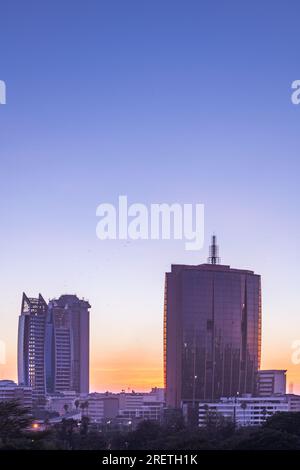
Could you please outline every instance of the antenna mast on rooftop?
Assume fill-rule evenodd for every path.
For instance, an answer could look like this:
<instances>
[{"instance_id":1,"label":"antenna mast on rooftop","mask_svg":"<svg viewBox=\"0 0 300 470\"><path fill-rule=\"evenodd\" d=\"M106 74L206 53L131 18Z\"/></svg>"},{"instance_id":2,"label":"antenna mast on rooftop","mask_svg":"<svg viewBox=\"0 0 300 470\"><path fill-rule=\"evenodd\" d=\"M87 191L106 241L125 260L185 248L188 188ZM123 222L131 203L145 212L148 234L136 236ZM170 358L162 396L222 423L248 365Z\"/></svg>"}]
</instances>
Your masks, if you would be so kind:
<instances>
[{"instance_id":1,"label":"antenna mast on rooftop","mask_svg":"<svg viewBox=\"0 0 300 470\"><path fill-rule=\"evenodd\" d=\"M216 264L220 264L221 260L219 256L219 247L217 244L217 239L216 235L213 235L212 238L212 242L209 249L209 254L208 263L211 264L215 265Z\"/></svg>"}]
</instances>

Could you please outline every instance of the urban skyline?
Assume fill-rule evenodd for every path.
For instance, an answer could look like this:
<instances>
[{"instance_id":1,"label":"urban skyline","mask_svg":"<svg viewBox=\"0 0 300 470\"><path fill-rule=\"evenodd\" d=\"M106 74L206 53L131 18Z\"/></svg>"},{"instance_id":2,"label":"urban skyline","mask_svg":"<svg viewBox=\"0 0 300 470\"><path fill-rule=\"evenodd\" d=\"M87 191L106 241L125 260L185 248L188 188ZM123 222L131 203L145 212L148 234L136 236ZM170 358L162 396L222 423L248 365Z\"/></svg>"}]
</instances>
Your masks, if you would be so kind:
<instances>
[{"instance_id":1,"label":"urban skyline","mask_svg":"<svg viewBox=\"0 0 300 470\"><path fill-rule=\"evenodd\" d=\"M175 408L184 402L189 403L207 399L212 400L244 394L255 395L259 386L257 372L261 369L261 336L262 308L261 277L252 271L234 268L222 264L217 243L217 236L212 235L207 263L196 265L171 265L171 272L166 272L163 317L163 371L167 406ZM33 387L35 400L43 399L48 394L71 391L83 395L89 393L89 382L90 370L89 365L90 349L89 302L74 295L62 295L57 299L53 299L47 304L41 294L36 298L30 298L23 293L18 332L18 385ZM279 377L282 371L277 368L274 372L279 372ZM228 364L228 351L231 358ZM120 391L107 387L111 391ZM158 386L155 382L152 387Z\"/></svg>"},{"instance_id":2,"label":"urban skyline","mask_svg":"<svg viewBox=\"0 0 300 470\"><path fill-rule=\"evenodd\" d=\"M1 5L2 26L0 31L1 83L6 85L5 104L0 105L0 138L1 253L0 340L5 346L5 363L0 365L0 378L17 378L16 331L22 291L34 297L41 291L46 300L68 293L89 299L91 306L91 390L133 388L147 391L153 384L163 385L162 314L164 275L172 264L197 265L205 261L211 232L217 232L222 245L222 261L233 266L253 270L262 276L264 316L262 326L262 367L266 369L288 369L287 381L294 384L294 391L300 393L300 364L292 359L294 342L299 340L300 324L298 290L300 251L291 247L299 237L298 197L300 108L292 103L292 83L300 77L294 48L299 36L299 3L291 0L289 8L284 2L194 1L141 2L136 0L107 2L46 2L43 6L36 0L23 3L12 0ZM182 241L102 241L96 237L96 208L103 202L117 203L118 195L127 195L129 204L138 201L149 207L157 202L200 203L205 205L205 246L198 252L185 252Z\"/></svg>"},{"instance_id":3,"label":"urban skyline","mask_svg":"<svg viewBox=\"0 0 300 470\"><path fill-rule=\"evenodd\" d=\"M57 299L53 299L47 304L41 294L36 298L28 298L24 292L22 298L21 314L19 318L18 337L18 384L35 387L33 383L39 382L37 394L43 396L48 393L71 390L78 393L88 393L90 376L89 359L90 355L89 330L89 315L86 326L86 333L80 331L81 327L80 311L85 312L90 306L89 302L84 299L80 300L75 294L63 294ZM254 311L257 308L256 314L252 312L251 316L256 315L256 325L251 335L257 345L255 364L253 372L260 369L262 347L261 342L262 305L261 282L260 277L250 270L234 269L227 265L223 265L219 256L219 248L215 234L213 235L209 251L209 257L206 263L198 265L171 265L171 273L166 273L163 315L163 354L161 370L164 377L162 382L149 382L147 386L142 388L125 386L118 388L101 386L91 391L102 391L107 390L116 392L122 390L130 390L145 391L152 387L166 387L167 379L167 344L166 340L167 330L168 303L174 306L174 302L169 300L168 293L171 289L177 291L174 299L178 297L183 279L178 283L182 273L192 274L191 280L186 279L189 292L197 279L197 274L203 272L202 281L202 294L205 294L206 301L199 297L200 302L205 304L205 311L213 309L216 315L216 299L209 305L207 294L216 275L232 274L226 289L225 285L221 288L219 302L222 310L220 320L224 314L223 297L226 290L228 301L236 281L231 285L233 275L240 275L241 281L240 289L245 298L240 311L241 296L237 298L237 304L234 309L238 316L244 317L246 311L248 316L247 303L249 298L247 278L252 277L258 280ZM76 336L88 339L84 340L86 350L84 354L85 360L83 386L79 386L81 370L78 364L78 378L74 379L73 371L74 365L74 343ZM36 369L30 362L30 356L33 360L33 355L29 348L35 341L29 332L36 334L36 329L38 333L37 349L43 351L42 356L37 358L37 376L30 376ZM70 366L66 374L58 373L56 368L57 354L60 356L61 366L66 359ZM242 390L236 389L235 393L212 394L211 399L215 399L224 396L233 396L237 393L255 393L255 388ZM178 368L176 354L171 365L174 370ZM249 353L248 348L250 344L246 343L244 347L244 355ZM76 310L79 315L77 319L72 318L72 312L75 316ZM61 381L61 387L55 385L56 380ZM177 399L172 398L169 403L174 402L179 403ZM205 392L201 399L208 398ZM4 377L10 381L15 377ZM24 357L28 354L28 364ZM254 285L250 286L251 293ZM205 282L209 281L205 289ZM195 280L193 275L194 271L196 275ZM172 275L175 279L170 281ZM246 282L246 287L241 285ZM177 326L174 331L179 331ZM237 341L242 341L242 336ZM47 347L50 351L46 354ZM27 336L27 344L24 343ZM255 343L251 347L255 349ZM81 354L79 348L77 354ZM78 386L74 385L77 380ZM75 329L77 333L71 332ZM65 386L67 380L69 385ZM175 341L174 334L172 341ZM84 320L82 325L86 325ZM211 354L215 354L212 349ZM205 280L208 273L209 277Z\"/></svg>"}]
</instances>

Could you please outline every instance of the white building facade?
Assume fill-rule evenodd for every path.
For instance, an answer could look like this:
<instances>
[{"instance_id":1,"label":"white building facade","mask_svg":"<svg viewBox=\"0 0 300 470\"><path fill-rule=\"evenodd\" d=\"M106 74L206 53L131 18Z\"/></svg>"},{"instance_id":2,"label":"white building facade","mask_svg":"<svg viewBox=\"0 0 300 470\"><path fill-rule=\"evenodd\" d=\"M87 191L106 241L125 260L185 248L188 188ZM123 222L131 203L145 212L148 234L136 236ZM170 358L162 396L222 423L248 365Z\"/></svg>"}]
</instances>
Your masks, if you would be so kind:
<instances>
[{"instance_id":1,"label":"white building facade","mask_svg":"<svg viewBox=\"0 0 300 470\"><path fill-rule=\"evenodd\" d=\"M221 418L233 422L238 426L259 426L263 424L267 418L278 412L300 412L300 396L296 395L281 395L283 396L261 397L246 397L222 398L217 402L199 402L198 423L200 427L206 426L208 422Z\"/></svg>"},{"instance_id":2,"label":"white building facade","mask_svg":"<svg viewBox=\"0 0 300 470\"><path fill-rule=\"evenodd\" d=\"M266 397L273 396L278 394L283 395L286 393L286 370L259 370L258 375L257 394L262 397Z\"/></svg>"}]
</instances>

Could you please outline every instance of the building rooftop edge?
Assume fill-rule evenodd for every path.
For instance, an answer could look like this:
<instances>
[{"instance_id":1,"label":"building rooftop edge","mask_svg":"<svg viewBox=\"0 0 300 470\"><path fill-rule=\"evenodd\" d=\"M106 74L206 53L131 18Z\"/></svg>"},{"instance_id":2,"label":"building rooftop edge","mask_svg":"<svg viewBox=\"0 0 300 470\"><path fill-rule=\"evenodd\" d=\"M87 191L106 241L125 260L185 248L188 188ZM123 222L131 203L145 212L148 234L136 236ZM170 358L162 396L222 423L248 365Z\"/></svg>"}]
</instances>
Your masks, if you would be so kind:
<instances>
[{"instance_id":1,"label":"building rooftop edge","mask_svg":"<svg viewBox=\"0 0 300 470\"><path fill-rule=\"evenodd\" d=\"M256 274L253 270L247 269L233 268L229 265L214 264L202 263L204 264L195 265L175 264L171 264L171 271L168 271L168 273L172 272L174 267L175 269L188 270L196 270L221 271L225 271L236 272L255 275L259 276L259 274Z\"/></svg>"}]
</instances>

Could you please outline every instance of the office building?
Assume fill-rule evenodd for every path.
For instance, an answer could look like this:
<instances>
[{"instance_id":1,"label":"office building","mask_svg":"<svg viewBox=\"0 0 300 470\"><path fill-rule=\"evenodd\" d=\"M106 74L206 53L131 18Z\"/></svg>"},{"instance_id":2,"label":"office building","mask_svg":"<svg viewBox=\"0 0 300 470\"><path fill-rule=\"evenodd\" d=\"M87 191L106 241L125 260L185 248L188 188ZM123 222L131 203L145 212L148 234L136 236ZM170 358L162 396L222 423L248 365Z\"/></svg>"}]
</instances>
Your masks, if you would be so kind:
<instances>
[{"instance_id":1,"label":"office building","mask_svg":"<svg viewBox=\"0 0 300 470\"><path fill-rule=\"evenodd\" d=\"M79 408L79 396L75 392L69 391L64 392L59 392L52 394L48 394L46 398L46 404L45 409L50 412L54 412L60 415L64 415L68 412L72 412Z\"/></svg>"},{"instance_id":2,"label":"office building","mask_svg":"<svg viewBox=\"0 0 300 470\"><path fill-rule=\"evenodd\" d=\"M18 381L19 385L23 385L32 388L34 400L38 402L42 403L45 397L46 390L45 375L45 329L47 310L47 304L40 294L38 298L29 298L23 292L21 312L19 317L18 338Z\"/></svg>"},{"instance_id":3,"label":"office building","mask_svg":"<svg viewBox=\"0 0 300 470\"><path fill-rule=\"evenodd\" d=\"M35 405L45 405L45 395L62 392L72 391L76 394L89 394L89 310L90 306L87 301L78 299L76 295L65 295L51 301L47 304L41 295L37 298L28 298L24 292L22 300L21 314L19 318L18 343L18 383L32 388Z\"/></svg>"},{"instance_id":4,"label":"office building","mask_svg":"<svg viewBox=\"0 0 300 470\"><path fill-rule=\"evenodd\" d=\"M161 388L154 388L148 393L128 393L122 392L119 396L120 407L119 416L126 420L133 421L131 422L145 420L156 421L160 422L163 416L163 412L165 405L165 391Z\"/></svg>"},{"instance_id":5,"label":"office building","mask_svg":"<svg viewBox=\"0 0 300 470\"><path fill-rule=\"evenodd\" d=\"M120 393L112 393L108 392L102 393L91 393L85 400L87 406L83 412L89 417L92 423L111 424L123 424L127 427L129 422L134 425L143 420L148 420L160 422L163 415L163 411L165 406L164 389L158 388L154 388L148 393L137 393L133 391L129 393L123 391Z\"/></svg>"},{"instance_id":6,"label":"office building","mask_svg":"<svg viewBox=\"0 0 300 470\"><path fill-rule=\"evenodd\" d=\"M286 370L258 370L258 378L257 395L262 397L266 397L276 395L282 395L286 393Z\"/></svg>"},{"instance_id":7,"label":"office building","mask_svg":"<svg viewBox=\"0 0 300 470\"><path fill-rule=\"evenodd\" d=\"M89 311L90 305L86 300L81 300L75 295L64 295L57 299L49 301L46 325L46 373L47 393L53 393L62 392L70 390L80 394L89 394Z\"/></svg>"},{"instance_id":8,"label":"office building","mask_svg":"<svg viewBox=\"0 0 300 470\"><path fill-rule=\"evenodd\" d=\"M215 400L224 396L228 397L246 393L251 394L256 393L257 374L260 364L261 342L261 277L250 270L234 269L229 266L220 264L215 235L212 241L208 263L199 265L172 265L171 272L166 274L165 283L164 327L164 367L167 407L180 408L183 403L190 403L194 408L196 403L202 400Z\"/></svg>"},{"instance_id":9,"label":"office building","mask_svg":"<svg viewBox=\"0 0 300 470\"><path fill-rule=\"evenodd\" d=\"M111 420L117 418L119 411L119 399L118 395L112 394L91 393L88 397L87 402L88 403L87 414L91 422L98 423L106 423Z\"/></svg>"},{"instance_id":10,"label":"office building","mask_svg":"<svg viewBox=\"0 0 300 470\"><path fill-rule=\"evenodd\" d=\"M198 422L200 427L206 426L210 422L214 422L221 419L233 422L238 426L260 426L271 416L278 412L300 412L300 396L294 395L280 395L282 396L262 397L251 397L253 396L239 397L223 398L216 402L199 402L198 409L199 409Z\"/></svg>"}]
</instances>

